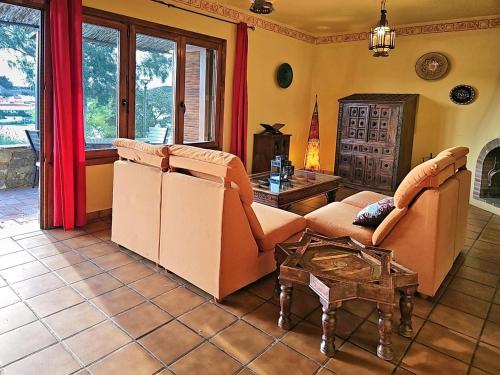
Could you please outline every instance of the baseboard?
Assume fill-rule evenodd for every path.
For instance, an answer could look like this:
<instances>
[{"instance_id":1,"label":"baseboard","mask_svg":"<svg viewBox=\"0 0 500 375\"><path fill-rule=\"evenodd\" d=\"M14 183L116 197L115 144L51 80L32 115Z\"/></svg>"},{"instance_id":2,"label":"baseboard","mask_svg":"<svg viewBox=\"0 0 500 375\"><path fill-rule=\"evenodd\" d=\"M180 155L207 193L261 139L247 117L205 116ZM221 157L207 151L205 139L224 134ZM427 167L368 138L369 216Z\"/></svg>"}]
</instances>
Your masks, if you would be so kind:
<instances>
[{"instance_id":1,"label":"baseboard","mask_svg":"<svg viewBox=\"0 0 500 375\"><path fill-rule=\"evenodd\" d=\"M88 221L93 220L107 218L111 218L112 214L112 210L111 208L109 209L101 210L87 213L86 216L86 217Z\"/></svg>"}]
</instances>

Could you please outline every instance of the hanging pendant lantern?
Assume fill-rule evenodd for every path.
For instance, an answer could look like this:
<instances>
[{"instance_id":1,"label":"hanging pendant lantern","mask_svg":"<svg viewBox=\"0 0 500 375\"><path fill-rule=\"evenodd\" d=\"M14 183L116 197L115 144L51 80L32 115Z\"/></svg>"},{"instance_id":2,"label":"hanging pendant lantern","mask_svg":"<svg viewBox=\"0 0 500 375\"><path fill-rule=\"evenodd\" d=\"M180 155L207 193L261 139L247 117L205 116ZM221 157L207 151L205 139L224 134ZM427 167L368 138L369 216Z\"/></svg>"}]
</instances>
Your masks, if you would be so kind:
<instances>
[{"instance_id":1,"label":"hanging pendant lantern","mask_svg":"<svg viewBox=\"0 0 500 375\"><path fill-rule=\"evenodd\" d=\"M252 12L259 14L268 14L272 12L274 10L272 1L260 0L251 0L251 5L249 10Z\"/></svg>"},{"instance_id":2,"label":"hanging pendant lantern","mask_svg":"<svg viewBox=\"0 0 500 375\"><path fill-rule=\"evenodd\" d=\"M381 5L381 18L378 24L375 28L370 31L369 36L369 49L374 51L373 57L385 57L389 56L388 51L395 48L395 29L389 27L386 15L387 12L385 8L385 0L382 0Z\"/></svg>"}]
</instances>

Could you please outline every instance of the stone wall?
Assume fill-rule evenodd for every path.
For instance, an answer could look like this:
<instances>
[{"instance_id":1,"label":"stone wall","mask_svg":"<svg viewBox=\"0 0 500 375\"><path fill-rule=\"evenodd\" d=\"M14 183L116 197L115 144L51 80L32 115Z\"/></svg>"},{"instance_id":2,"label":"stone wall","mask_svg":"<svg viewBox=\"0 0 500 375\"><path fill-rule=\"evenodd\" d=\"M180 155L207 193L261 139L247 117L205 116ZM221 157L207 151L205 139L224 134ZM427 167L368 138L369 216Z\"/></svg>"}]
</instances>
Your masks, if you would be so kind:
<instances>
[{"instance_id":1,"label":"stone wall","mask_svg":"<svg viewBox=\"0 0 500 375\"><path fill-rule=\"evenodd\" d=\"M34 167L34 153L30 146L18 146L14 147L0 147L0 189L9 189L28 186L31 186L33 181Z\"/></svg>"}]
</instances>

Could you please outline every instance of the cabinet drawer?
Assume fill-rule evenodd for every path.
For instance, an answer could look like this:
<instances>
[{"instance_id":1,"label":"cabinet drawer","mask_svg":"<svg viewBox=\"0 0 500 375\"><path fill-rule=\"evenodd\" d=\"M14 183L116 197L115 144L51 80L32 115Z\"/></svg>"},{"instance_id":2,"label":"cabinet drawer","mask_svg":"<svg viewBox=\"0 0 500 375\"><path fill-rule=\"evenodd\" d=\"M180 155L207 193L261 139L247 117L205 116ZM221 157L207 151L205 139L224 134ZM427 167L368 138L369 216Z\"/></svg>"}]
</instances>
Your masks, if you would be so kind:
<instances>
[{"instance_id":1,"label":"cabinet drawer","mask_svg":"<svg viewBox=\"0 0 500 375\"><path fill-rule=\"evenodd\" d=\"M391 113L391 109L388 107L381 107L380 110L380 115L382 118L386 118L390 117Z\"/></svg>"},{"instance_id":2,"label":"cabinet drawer","mask_svg":"<svg viewBox=\"0 0 500 375\"><path fill-rule=\"evenodd\" d=\"M379 129L379 125L380 123L378 119L372 119L370 120L370 124L369 128L372 129Z\"/></svg>"},{"instance_id":3,"label":"cabinet drawer","mask_svg":"<svg viewBox=\"0 0 500 375\"><path fill-rule=\"evenodd\" d=\"M376 181L376 185L380 187L381 188L387 188L385 189L391 188L392 182L392 177L388 175L377 174Z\"/></svg>"},{"instance_id":4,"label":"cabinet drawer","mask_svg":"<svg viewBox=\"0 0 500 375\"><path fill-rule=\"evenodd\" d=\"M358 123L358 119L356 118L350 118L349 121L349 126L355 128L353 127L357 127Z\"/></svg>"},{"instance_id":5,"label":"cabinet drawer","mask_svg":"<svg viewBox=\"0 0 500 375\"><path fill-rule=\"evenodd\" d=\"M379 169L380 173L390 173L392 172L393 162L392 160L385 160L383 159L379 161Z\"/></svg>"},{"instance_id":6,"label":"cabinet drawer","mask_svg":"<svg viewBox=\"0 0 500 375\"><path fill-rule=\"evenodd\" d=\"M386 155L392 155L393 153L393 149L391 148L383 148L382 151L383 154Z\"/></svg>"},{"instance_id":7,"label":"cabinet drawer","mask_svg":"<svg viewBox=\"0 0 500 375\"><path fill-rule=\"evenodd\" d=\"M372 148L373 147L364 145L362 146L361 147L361 151L364 153L370 153L372 152Z\"/></svg>"},{"instance_id":8,"label":"cabinet drawer","mask_svg":"<svg viewBox=\"0 0 500 375\"><path fill-rule=\"evenodd\" d=\"M351 151L352 147L350 144L348 144L342 143L341 146L341 150L344 151Z\"/></svg>"}]
</instances>

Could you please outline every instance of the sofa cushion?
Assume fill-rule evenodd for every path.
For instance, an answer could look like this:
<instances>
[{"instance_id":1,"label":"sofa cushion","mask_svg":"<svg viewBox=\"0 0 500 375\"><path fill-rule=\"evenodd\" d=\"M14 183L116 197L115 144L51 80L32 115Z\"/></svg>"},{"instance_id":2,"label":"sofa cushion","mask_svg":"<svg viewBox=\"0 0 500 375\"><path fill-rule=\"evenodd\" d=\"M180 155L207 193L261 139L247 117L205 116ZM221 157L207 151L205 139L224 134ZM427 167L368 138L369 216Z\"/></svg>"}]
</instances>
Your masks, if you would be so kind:
<instances>
[{"instance_id":1,"label":"sofa cushion","mask_svg":"<svg viewBox=\"0 0 500 375\"><path fill-rule=\"evenodd\" d=\"M396 207L401 208L408 206L419 193L426 187L438 187L446 181L449 177L453 176L455 172L454 165L455 159L451 156L441 156L429 160L413 168L403 180L397 189L394 195L394 200Z\"/></svg>"},{"instance_id":2,"label":"sofa cushion","mask_svg":"<svg viewBox=\"0 0 500 375\"><path fill-rule=\"evenodd\" d=\"M458 147L453 147L442 151L435 157L447 156L451 156L456 159L458 160L466 156L469 152L469 148L461 146L456 146Z\"/></svg>"},{"instance_id":3,"label":"sofa cushion","mask_svg":"<svg viewBox=\"0 0 500 375\"><path fill-rule=\"evenodd\" d=\"M361 191L344 199L342 202L343 203L349 204L356 207L363 208L369 205L387 197L387 196L382 194L370 191Z\"/></svg>"},{"instance_id":4,"label":"sofa cushion","mask_svg":"<svg viewBox=\"0 0 500 375\"><path fill-rule=\"evenodd\" d=\"M251 204L253 201L253 191L246 171L240 159L235 155L225 152L214 150L210 150L191 146L181 145L170 145L171 162L171 166L189 170L192 174L201 173L205 175L210 175L227 179L238 186L240 198L244 203Z\"/></svg>"},{"instance_id":5,"label":"sofa cushion","mask_svg":"<svg viewBox=\"0 0 500 375\"><path fill-rule=\"evenodd\" d=\"M168 159L169 153L168 146L164 145L152 145L133 140L121 138L118 138L113 141L113 145L117 147L118 154L121 158L136 162L140 164L158 167L164 170L168 169Z\"/></svg>"},{"instance_id":6,"label":"sofa cushion","mask_svg":"<svg viewBox=\"0 0 500 375\"><path fill-rule=\"evenodd\" d=\"M393 209L374 231L372 238L372 242L373 246L379 246L396 225L402 217L404 217L408 210L408 206L403 208L397 208Z\"/></svg>"},{"instance_id":7,"label":"sofa cushion","mask_svg":"<svg viewBox=\"0 0 500 375\"><path fill-rule=\"evenodd\" d=\"M353 224L358 225L370 227L377 227L389 214L394 208L394 199L391 197L385 197L377 202L370 204L363 208L358 213L353 221Z\"/></svg>"},{"instance_id":8,"label":"sofa cushion","mask_svg":"<svg viewBox=\"0 0 500 375\"><path fill-rule=\"evenodd\" d=\"M153 145L146 143L134 140L123 138L118 138L113 141L113 145L116 147L120 147L127 148L157 156L165 157L169 155L168 145Z\"/></svg>"},{"instance_id":9,"label":"sofa cushion","mask_svg":"<svg viewBox=\"0 0 500 375\"><path fill-rule=\"evenodd\" d=\"M251 206L245 205L244 206L254 236L260 251L267 251L274 250L276 244L284 242L294 235L304 230L306 226L306 221L304 217L287 211L254 202Z\"/></svg>"},{"instance_id":10,"label":"sofa cushion","mask_svg":"<svg viewBox=\"0 0 500 375\"><path fill-rule=\"evenodd\" d=\"M372 245L372 237L374 229L355 225L351 224L361 208L341 202L333 202L306 215L307 225L308 228L323 235L331 237L338 237L349 236L358 241L366 245Z\"/></svg>"}]
</instances>

